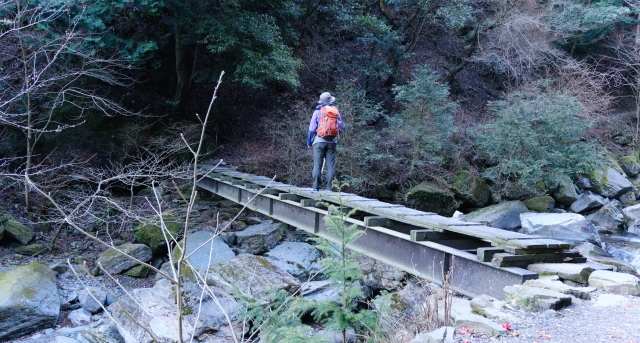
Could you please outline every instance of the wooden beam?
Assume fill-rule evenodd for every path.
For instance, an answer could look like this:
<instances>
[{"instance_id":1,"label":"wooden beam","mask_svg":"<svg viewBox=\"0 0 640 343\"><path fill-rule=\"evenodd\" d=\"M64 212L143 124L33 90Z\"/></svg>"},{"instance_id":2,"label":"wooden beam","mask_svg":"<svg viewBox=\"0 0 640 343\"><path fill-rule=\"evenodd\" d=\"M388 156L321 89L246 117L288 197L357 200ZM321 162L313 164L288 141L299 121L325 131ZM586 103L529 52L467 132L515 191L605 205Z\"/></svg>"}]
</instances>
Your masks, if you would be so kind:
<instances>
[{"instance_id":1,"label":"wooden beam","mask_svg":"<svg viewBox=\"0 0 640 343\"><path fill-rule=\"evenodd\" d=\"M412 241L431 241L451 239L453 235L449 233L445 233L433 230L425 229L421 230L410 230L410 237Z\"/></svg>"}]
</instances>

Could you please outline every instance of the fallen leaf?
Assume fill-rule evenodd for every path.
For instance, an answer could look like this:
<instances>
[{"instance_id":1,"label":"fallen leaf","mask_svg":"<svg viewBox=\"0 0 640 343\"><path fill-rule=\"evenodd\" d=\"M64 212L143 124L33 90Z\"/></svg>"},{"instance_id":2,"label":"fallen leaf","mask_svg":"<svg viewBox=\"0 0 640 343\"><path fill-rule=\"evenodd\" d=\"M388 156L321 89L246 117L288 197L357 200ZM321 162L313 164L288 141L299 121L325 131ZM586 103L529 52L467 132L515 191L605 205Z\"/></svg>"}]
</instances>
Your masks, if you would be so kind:
<instances>
[{"instance_id":1,"label":"fallen leaf","mask_svg":"<svg viewBox=\"0 0 640 343\"><path fill-rule=\"evenodd\" d=\"M549 339L553 338L553 336L548 334L541 334L540 337L542 338Z\"/></svg>"},{"instance_id":2,"label":"fallen leaf","mask_svg":"<svg viewBox=\"0 0 640 343\"><path fill-rule=\"evenodd\" d=\"M567 262L572 260L574 259L570 257L566 257L562 260L565 262Z\"/></svg>"},{"instance_id":3,"label":"fallen leaf","mask_svg":"<svg viewBox=\"0 0 640 343\"><path fill-rule=\"evenodd\" d=\"M630 308L634 308L634 305L630 303L628 303L624 305L626 306L624 307Z\"/></svg>"},{"instance_id":4,"label":"fallen leaf","mask_svg":"<svg viewBox=\"0 0 640 343\"><path fill-rule=\"evenodd\" d=\"M507 330L511 330L511 326L510 322L505 322L507 323L503 323L502 326L503 328Z\"/></svg>"},{"instance_id":5,"label":"fallen leaf","mask_svg":"<svg viewBox=\"0 0 640 343\"><path fill-rule=\"evenodd\" d=\"M609 336L611 338L618 338L616 339L622 338L622 335L620 334L615 333L613 334L607 334L607 336Z\"/></svg>"},{"instance_id":6,"label":"fallen leaf","mask_svg":"<svg viewBox=\"0 0 640 343\"><path fill-rule=\"evenodd\" d=\"M519 335L519 333L514 331L513 331L509 333L509 337L518 337Z\"/></svg>"},{"instance_id":7,"label":"fallen leaf","mask_svg":"<svg viewBox=\"0 0 640 343\"><path fill-rule=\"evenodd\" d=\"M458 333L463 335L468 334L472 331L470 329L465 327L461 327L458 331Z\"/></svg>"}]
</instances>

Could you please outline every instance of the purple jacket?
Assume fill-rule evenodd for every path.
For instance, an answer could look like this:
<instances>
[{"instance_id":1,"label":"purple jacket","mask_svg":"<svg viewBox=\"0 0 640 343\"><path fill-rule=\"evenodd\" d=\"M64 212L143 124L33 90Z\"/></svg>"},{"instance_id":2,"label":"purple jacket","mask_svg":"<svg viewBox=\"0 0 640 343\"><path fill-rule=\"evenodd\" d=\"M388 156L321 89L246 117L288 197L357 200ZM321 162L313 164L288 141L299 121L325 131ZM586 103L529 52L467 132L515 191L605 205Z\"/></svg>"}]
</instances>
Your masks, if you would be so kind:
<instances>
[{"instance_id":1,"label":"purple jacket","mask_svg":"<svg viewBox=\"0 0 640 343\"><path fill-rule=\"evenodd\" d=\"M333 105L332 103L323 103L325 104L318 105L313 113L312 117L310 121L308 132L307 143L307 147L310 147L314 142L314 140L318 126L319 120L321 113L320 109L324 106ZM339 132L342 132L344 128L344 125L340 114L338 117ZM333 143L337 143L337 137L333 139ZM327 142L331 142L331 140L323 140Z\"/></svg>"}]
</instances>

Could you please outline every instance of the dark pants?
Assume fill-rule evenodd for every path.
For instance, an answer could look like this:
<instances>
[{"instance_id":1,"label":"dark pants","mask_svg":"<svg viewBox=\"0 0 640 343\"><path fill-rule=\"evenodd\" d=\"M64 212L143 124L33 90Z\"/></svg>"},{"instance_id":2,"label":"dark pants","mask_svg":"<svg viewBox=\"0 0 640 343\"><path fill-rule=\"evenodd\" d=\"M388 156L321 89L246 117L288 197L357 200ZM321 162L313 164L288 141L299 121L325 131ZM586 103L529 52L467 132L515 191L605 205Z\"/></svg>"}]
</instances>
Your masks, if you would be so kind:
<instances>
[{"instance_id":1,"label":"dark pants","mask_svg":"<svg viewBox=\"0 0 640 343\"><path fill-rule=\"evenodd\" d=\"M337 143L329 143L321 142L313 145L314 159L314 164L312 176L313 178L313 188L318 190L321 179L321 171L323 160L325 160L325 166L327 170L326 185L325 189L330 190L335 173L336 149Z\"/></svg>"}]
</instances>

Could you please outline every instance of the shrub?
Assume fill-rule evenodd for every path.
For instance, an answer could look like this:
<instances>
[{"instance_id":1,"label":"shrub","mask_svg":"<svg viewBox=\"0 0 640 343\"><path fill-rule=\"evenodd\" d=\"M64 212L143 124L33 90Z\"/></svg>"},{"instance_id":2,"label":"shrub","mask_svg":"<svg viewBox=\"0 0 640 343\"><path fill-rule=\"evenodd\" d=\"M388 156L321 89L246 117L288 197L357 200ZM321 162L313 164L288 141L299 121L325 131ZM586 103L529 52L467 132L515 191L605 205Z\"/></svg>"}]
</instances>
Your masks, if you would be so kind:
<instances>
[{"instance_id":1,"label":"shrub","mask_svg":"<svg viewBox=\"0 0 640 343\"><path fill-rule=\"evenodd\" d=\"M410 149L401 155L399 163L409 165L408 177L425 177L425 168L439 166L446 160L445 156L454 149L451 139L455 130L452 113L458 106L454 103L448 102L449 90L447 85L438 81L439 76L427 65L416 67L413 80L406 85L393 87L397 101L401 103L405 110L396 116L389 118L390 124L388 131L395 145L408 145Z\"/></svg>"},{"instance_id":2,"label":"shrub","mask_svg":"<svg viewBox=\"0 0 640 343\"><path fill-rule=\"evenodd\" d=\"M550 94L531 94L515 93L504 100L490 103L489 107L496 116L493 121L478 128L473 134L476 148L480 156L486 160L489 166L484 172L485 176L497 182L515 181L522 186L532 188L542 180L548 187L557 185L563 175L573 176L577 173L586 173L600 164L598 150L595 143L583 140L591 125L577 116L582 107L574 97L558 93Z\"/></svg>"}]
</instances>

